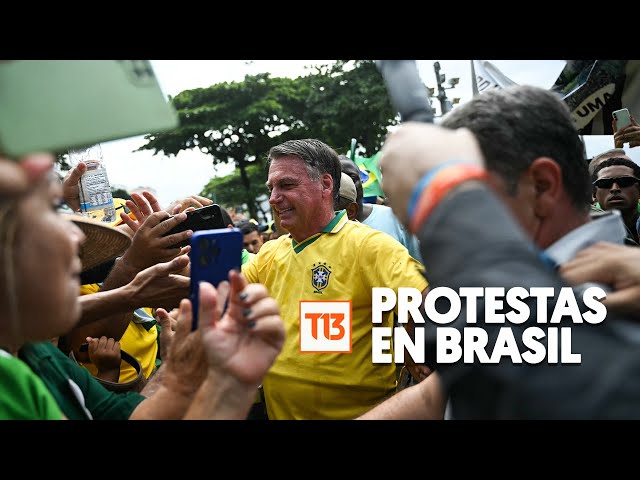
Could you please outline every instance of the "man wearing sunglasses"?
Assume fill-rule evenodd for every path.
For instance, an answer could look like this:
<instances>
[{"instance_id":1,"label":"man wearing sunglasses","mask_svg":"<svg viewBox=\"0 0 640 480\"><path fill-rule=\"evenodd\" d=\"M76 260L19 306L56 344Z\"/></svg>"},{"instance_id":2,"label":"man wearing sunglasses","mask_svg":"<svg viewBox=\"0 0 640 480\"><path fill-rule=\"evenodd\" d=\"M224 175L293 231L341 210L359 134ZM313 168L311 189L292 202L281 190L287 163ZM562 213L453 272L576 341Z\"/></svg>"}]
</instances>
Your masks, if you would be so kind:
<instances>
[{"instance_id":1,"label":"man wearing sunglasses","mask_svg":"<svg viewBox=\"0 0 640 480\"><path fill-rule=\"evenodd\" d=\"M638 210L638 201L640 197L640 166L628 158L614 157L603 161L597 165L592 175L593 189L593 199L598 202L602 210L619 210L622 216L628 233L638 245L639 240L636 225L639 217Z\"/></svg>"}]
</instances>

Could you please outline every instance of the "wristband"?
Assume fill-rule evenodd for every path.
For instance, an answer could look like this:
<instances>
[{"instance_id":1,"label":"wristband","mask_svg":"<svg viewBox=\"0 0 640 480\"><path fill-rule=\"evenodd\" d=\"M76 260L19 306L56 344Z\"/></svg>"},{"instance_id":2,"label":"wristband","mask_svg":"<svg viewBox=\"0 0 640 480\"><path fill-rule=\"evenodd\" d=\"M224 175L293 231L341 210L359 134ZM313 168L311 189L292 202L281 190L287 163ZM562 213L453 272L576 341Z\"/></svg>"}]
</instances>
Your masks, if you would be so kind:
<instances>
[{"instance_id":1,"label":"wristband","mask_svg":"<svg viewBox=\"0 0 640 480\"><path fill-rule=\"evenodd\" d=\"M422 193L418 201L414 212L414 216L409 218L410 222L409 227L412 233L416 234L419 228L426 220L435 207L447 194L451 190L463 182L470 180L484 180L488 177L486 170L480 166L468 164L460 164L456 165L450 165L445 169L441 169L438 173L429 183L427 187Z\"/></svg>"},{"instance_id":2,"label":"wristband","mask_svg":"<svg viewBox=\"0 0 640 480\"><path fill-rule=\"evenodd\" d=\"M408 218L411 219L414 215L417 204L421 194L428 186L438 173L444 169L454 165L467 163L461 160L450 160L445 162L423 175L414 188L410 197L407 209Z\"/></svg>"}]
</instances>

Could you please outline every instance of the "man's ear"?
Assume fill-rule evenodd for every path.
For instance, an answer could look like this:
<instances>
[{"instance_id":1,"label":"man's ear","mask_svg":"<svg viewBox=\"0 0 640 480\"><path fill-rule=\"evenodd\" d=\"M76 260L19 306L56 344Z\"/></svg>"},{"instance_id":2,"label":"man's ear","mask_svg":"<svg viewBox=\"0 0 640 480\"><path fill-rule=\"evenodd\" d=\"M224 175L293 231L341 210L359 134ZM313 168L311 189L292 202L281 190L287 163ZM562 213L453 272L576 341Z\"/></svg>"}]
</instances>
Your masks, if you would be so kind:
<instances>
[{"instance_id":1,"label":"man's ear","mask_svg":"<svg viewBox=\"0 0 640 480\"><path fill-rule=\"evenodd\" d=\"M548 157L540 157L533 161L528 170L534 185L536 196L535 214L540 217L547 217L557 208L558 204L566 201L561 168L555 161Z\"/></svg>"},{"instance_id":2,"label":"man's ear","mask_svg":"<svg viewBox=\"0 0 640 480\"><path fill-rule=\"evenodd\" d=\"M323 191L328 190L331 196L332 194L333 196L333 178L330 174L326 173L322 175L321 182Z\"/></svg>"},{"instance_id":3,"label":"man's ear","mask_svg":"<svg viewBox=\"0 0 640 480\"><path fill-rule=\"evenodd\" d=\"M346 208L347 215L350 221L351 220L355 220L357 219L358 209L358 204L355 202L351 202Z\"/></svg>"}]
</instances>

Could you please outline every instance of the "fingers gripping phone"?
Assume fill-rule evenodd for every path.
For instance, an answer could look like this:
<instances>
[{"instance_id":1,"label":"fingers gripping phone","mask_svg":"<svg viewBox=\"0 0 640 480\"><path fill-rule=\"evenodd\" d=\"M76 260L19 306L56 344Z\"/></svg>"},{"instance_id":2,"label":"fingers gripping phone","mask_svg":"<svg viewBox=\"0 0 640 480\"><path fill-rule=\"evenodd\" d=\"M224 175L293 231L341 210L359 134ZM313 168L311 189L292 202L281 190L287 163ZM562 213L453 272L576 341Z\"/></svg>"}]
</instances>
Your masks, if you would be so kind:
<instances>
[{"instance_id":1,"label":"fingers gripping phone","mask_svg":"<svg viewBox=\"0 0 640 480\"><path fill-rule=\"evenodd\" d=\"M169 230L163 237L188 230L196 231L216 229L222 229L226 227L222 216L221 207L217 204L212 204L192 211L188 211L186 220ZM173 245L172 248L183 247L189 245L189 238Z\"/></svg>"},{"instance_id":2,"label":"fingers gripping phone","mask_svg":"<svg viewBox=\"0 0 640 480\"><path fill-rule=\"evenodd\" d=\"M631 120L629 110L626 108L624 108L613 112L612 115L615 121L617 131L627 127L627 126L631 125Z\"/></svg>"},{"instance_id":3,"label":"fingers gripping phone","mask_svg":"<svg viewBox=\"0 0 640 480\"><path fill-rule=\"evenodd\" d=\"M191 238L191 249L190 254L191 267L190 298L192 306L192 330L196 330L198 323L199 295L199 282L206 281L217 287L220 282L228 279L229 271L233 269L240 271L243 245L243 235L239 229L222 228L222 229L196 231Z\"/></svg>"}]
</instances>

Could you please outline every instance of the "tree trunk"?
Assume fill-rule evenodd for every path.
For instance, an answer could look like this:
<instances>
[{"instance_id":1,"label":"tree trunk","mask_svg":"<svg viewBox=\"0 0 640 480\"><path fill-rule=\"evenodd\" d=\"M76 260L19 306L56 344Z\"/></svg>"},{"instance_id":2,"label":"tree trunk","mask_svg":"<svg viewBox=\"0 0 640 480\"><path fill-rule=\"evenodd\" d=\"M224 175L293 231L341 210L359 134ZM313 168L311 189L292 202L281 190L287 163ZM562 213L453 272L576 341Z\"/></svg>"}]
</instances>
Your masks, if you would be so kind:
<instances>
[{"instance_id":1,"label":"tree trunk","mask_svg":"<svg viewBox=\"0 0 640 480\"><path fill-rule=\"evenodd\" d=\"M249 209L250 218L257 219L257 212L254 198L252 198L250 191L250 180L247 174L246 169L246 163L244 159L244 155L241 155L239 160L238 165L240 169L240 174L243 185L245 189L246 195L246 202Z\"/></svg>"}]
</instances>

